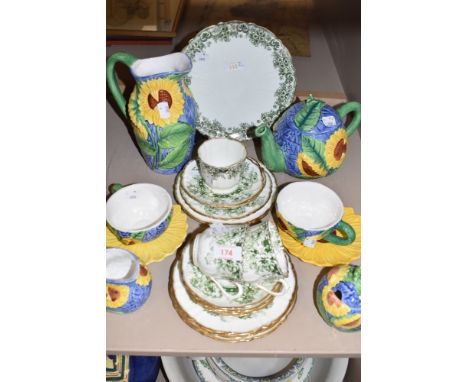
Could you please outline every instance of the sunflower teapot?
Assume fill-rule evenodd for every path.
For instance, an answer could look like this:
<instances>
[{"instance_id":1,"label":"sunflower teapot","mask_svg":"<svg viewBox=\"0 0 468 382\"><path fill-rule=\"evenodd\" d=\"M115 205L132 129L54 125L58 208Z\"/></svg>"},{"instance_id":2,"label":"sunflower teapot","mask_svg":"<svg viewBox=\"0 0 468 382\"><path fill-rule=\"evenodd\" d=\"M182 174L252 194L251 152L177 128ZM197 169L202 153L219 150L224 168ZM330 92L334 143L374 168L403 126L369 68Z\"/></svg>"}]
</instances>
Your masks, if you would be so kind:
<instances>
[{"instance_id":1,"label":"sunflower teapot","mask_svg":"<svg viewBox=\"0 0 468 382\"><path fill-rule=\"evenodd\" d=\"M262 160L270 171L285 172L293 176L303 178L317 178L329 175L341 166L345 157L348 140L360 124L360 104L356 102L349 102L339 106L336 110L321 100L315 99L310 95L306 100L290 106L273 126L273 132L264 124L257 127L254 132L255 136L261 138L261 144ZM344 122L348 113L355 113L348 127L344 126Z\"/></svg>"},{"instance_id":2,"label":"sunflower teapot","mask_svg":"<svg viewBox=\"0 0 468 382\"><path fill-rule=\"evenodd\" d=\"M123 115L129 118L141 153L148 166L154 171L165 174L177 173L191 157L194 142L195 128L196 104L190 91L185 82L185 77L192 68L191 60L183 53L175 53L155 58L139 59L128 53L118 52L108 58L106 70L107 82L111 93ZM119 62L129 67L136 83L127 104L119 88L114 67Z\"/></svg>"}]
</instances>

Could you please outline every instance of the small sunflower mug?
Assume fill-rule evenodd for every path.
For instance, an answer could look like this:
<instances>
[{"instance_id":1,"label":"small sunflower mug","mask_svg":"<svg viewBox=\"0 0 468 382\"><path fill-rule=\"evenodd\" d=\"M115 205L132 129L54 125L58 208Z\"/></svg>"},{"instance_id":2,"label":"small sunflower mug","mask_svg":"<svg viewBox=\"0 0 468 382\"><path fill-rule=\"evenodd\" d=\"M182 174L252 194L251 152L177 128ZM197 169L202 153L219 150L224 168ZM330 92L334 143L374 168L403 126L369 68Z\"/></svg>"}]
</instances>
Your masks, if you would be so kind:
<instances>
[{"instance_id":1,"label":"small sunflower mug","mask_svg":"<svg viewBox=\"0 0 468 382\"><path fill-rule=\"evenodd\" d=\"M281 228L287 232L291 237L309 247L314 247L317 241L321 240L338 245L348 245L354 242L356 235L352 226L342 220L344 212L344 207L342 202L338 195L331 189L321 184L308 181L291 183L282 189L279 193L276 202L276 214ZM335 231L339 231L342 235L338 236Z\"/></svg>"},{"instance_id":2,"label":"small sunflower mug","mask_svg":"<svg viewBox=\"0 0 468 382\"><path fill-rule=\"evenodd\" d=\"M136 255L129 251L121 248L107 248L106 253L106 309L108 312L121 313L130 313L140 308L147 300L150 294L152 285L152 278L149 269L140 261Z\"/></svg>"}]
</instances>

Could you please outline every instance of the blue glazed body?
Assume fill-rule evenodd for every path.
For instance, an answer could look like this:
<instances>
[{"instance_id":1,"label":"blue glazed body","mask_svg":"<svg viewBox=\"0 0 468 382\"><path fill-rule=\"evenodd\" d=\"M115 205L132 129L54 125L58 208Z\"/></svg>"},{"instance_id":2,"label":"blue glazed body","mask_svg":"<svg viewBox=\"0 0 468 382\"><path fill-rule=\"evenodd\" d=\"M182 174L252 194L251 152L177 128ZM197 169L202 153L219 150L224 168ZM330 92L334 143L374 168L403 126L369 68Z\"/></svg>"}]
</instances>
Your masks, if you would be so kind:
<instances>
[{"instance_id":1,"label":"blue glazed body","mask_svg":"<svg viewBox=\"0 0 468 382\"><path fill-rule=\"evenodd\" d=\"M118 230L108 225L109 229L116 235L119 240L128 245L133 244L139 242L148 242L153 240L159 237L165 232L168 227L172 217L173 212L172 208L170 214L158 225L154 227L147 230L136 232L127 232Z\"/></svg>"},{"instance_id":2,"label":"blue glazed body","mask_svg":"<svg viewBox=\"0 0 468 382\"><path fill-rule=\"evenodd\" d=\"M350 265L341 265L333 268L319 281L316 294L316 300L319 312L324 320L331 326L341 331L348 332L360 331L361 327L361 273L360 266Z\"/></svg>"},{"instance_id":3,"label":"blue glazed body","mask_svg":"<svg viewBox=\"0 0 468 382\"><path fill-rule=\"evenodd\" d=\"M327 159L323 150L317 153L318 158L310 158L305 152L303 145L304 137L320 142L324 147L326 143L334 133L340 129L344 130L342 122L337 112L331 106L324 104L320 111L320 116L317 123L313 126L308 126L307 129L300 129L295 122L295 118L298 112L304 107L304 103L297 103L289 108L276 124L275 129L274 138L284 156L286 168L286 172L293 176L303 178L310 178L311 176L305 171L303 166L299 167L301 163L299 159L308 160L313 160L318 165L322 164L322 168L323 174L318 174L321 176L329 175L336 170L327 166ZM326 126L323 121L324 117L333 117L336 122L333 126ZM299 158L301 153L304 158Z\"/></svg>"},{"instance_id":4,"label":"blue glazed body","mask_svg":"<svg viewBox=\"0 0 468 382\"><path fill-rule=\"evenodd\" d=\"M133 277L128 280L124 280L106 279L106 310L110 312L121 313L129 313L134 311L141 307L146 301L150 295L152 284L151 275L147 267L139 261L139 260L136 256L132 254L135 264L137 264L137 269Z\"/></svg>"},{"instance_id":5,"label":"blue glazed body","mask_svg":"<svg viewBox=\"0 0 468 382\"><path fill-rule=\"evenodd\" d=\"M141 154L149 167L156 172L164 174L173 174L179 172L192 155L195 136L195 124L197 105L184 79L188 71L175 73L160 73L143 77L139 77L134 74L136 85L128 104L129 116L133 126ZM169 118L162 118L165 116L158 110L158 104L167 100Z\"/></svg>"}]
</instances>

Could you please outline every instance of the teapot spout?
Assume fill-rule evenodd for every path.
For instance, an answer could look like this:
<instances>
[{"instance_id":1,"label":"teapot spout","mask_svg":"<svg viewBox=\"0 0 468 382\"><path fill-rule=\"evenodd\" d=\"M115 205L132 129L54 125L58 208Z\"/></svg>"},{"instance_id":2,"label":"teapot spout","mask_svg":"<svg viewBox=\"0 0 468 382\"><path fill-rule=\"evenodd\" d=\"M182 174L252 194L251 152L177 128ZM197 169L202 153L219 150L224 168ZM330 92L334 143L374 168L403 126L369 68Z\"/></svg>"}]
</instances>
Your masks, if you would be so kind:
<instances>
[{"instance_id":1,"label":"teapot spout","mask_svg":"<svg viewBox=\"0 0 468 382\"><path fill-rule=\"evenodd\" d=\"M262 159L266 166L270 171L277 172L282 172L286 170L284 155L278 144L275 141L274 136L270 128L269 128L264 124L262 124L256 128L254 132L255 136L261 138L261 145Z\"/></svg>"}]
</instances>

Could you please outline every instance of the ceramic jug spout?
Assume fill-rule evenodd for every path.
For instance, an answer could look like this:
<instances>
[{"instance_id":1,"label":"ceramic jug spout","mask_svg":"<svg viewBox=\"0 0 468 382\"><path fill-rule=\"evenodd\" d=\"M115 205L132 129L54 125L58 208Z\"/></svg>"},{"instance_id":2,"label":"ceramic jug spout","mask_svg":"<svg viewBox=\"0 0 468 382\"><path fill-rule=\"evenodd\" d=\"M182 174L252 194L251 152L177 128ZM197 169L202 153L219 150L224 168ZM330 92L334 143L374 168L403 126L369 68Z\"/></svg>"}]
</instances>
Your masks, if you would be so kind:
<instances>
[{"instance_id":1,"label":"ceramic jug spout","mask_svg":"<svg viewBox=\"0 0 468 382\"><path fill-rule=\"evenodd\" d=\"M261 138L261 145L262 159L266 166L270 171L277 172L281 172L286 170L284 155L280 147L276 142L273 134L270 128L265 125L266 124L262 124L256 128L254 132L255 136Z\"/></svg>"}]
</instances>

